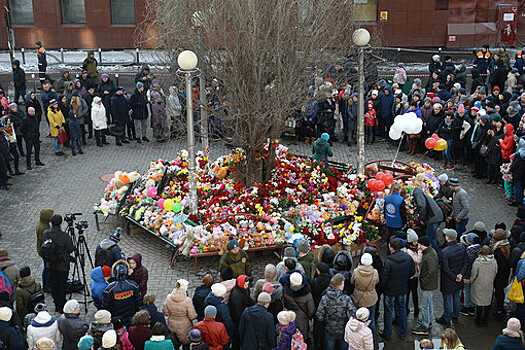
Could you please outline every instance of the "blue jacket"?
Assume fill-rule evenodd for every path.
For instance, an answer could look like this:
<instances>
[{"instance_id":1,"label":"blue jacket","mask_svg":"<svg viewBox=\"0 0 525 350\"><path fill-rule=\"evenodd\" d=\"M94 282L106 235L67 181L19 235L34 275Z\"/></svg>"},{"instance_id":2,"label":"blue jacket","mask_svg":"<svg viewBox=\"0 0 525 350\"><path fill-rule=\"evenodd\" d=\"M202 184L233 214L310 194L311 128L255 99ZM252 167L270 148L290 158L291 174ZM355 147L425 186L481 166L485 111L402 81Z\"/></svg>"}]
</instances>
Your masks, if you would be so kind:
<instances>
[{"instance_id":1,"label":"blue jacket","mask_svg":"<svg viewBox=\"0 0 525 350\"><path fill-rule=\"evenodd\" d=\"M498 336L493 346L492 350L521 350L525 349L525 348L522 343L520 338L516 338L508 336L508 335L503 334Z\"/></svg>"},{"instance_id":2,"label":"blue jacket","mask_svg":"<svg viewBox=\"0 0 525 350\"><path fill-rule=\"evenodd\" d=\"M304 121L308 124L316 125L317 119L318 105L316 101L311 102L313 103L308 103L303 107L302 112L302 117L306 120ZM312 121L311 122L306 119L310 119L311 117Z\"/></svg>"},{"instance_id":3,"label":"blue jacket","mask_svg":"<svg viewBox=\"0 0 525 350\"><path fill-rule=\"evenodd\" d=\"M119 95L115 94L111 99L111 113L115 119L116 123L121 124L127 124L129 120L129 112L128 101L124 95Z\"/></svg>"},{"instance_id":4,"label":"blue jacket","mask_svg":"<svg viewBox=\"0 0 525 350\"><path fill-rule=\"evenodd\" d=\"M404 219L402 213L403 209L400 207L404 206L404 198L397 192L393 192L392 194L385 197L385 217L387 226L393 228L399 228L403 227L404 223Z\"/></svg>"},{"instance_id":5,"label":"blue jacket","mask_svg":"<svg viewBox=\"0 0 525 350\"><path fill-rule=\"evenodd\" d=\"M391 86L390 85L386 85L385 90L386 88L389 92L388 96L383 92L379 97L379 109L378 113L380 118L383 119L387 119L392 118L392 108L394 101L394 97L391 90Z\"/></svg>"},{"instance_id":6,"label":"blue jacket","mask_svg":"<svg viewBox=\"0 0 525 350\"><path fill-rule=\"evenodd\" d=\"M224 302L224 298L215 296L211 291L205 299L205 306L212 305L216 307L217 311L216 321L220 322L224 324L227 330L230 337L230 339L235 329L235 325L231 317L230 311L228 305ZM273 323L273 317L272 320Z\"/></svg>"},{"instance_id":7,"label":"blue jacket","mask_svg":"<svg viewBox=\"0 0 525 350\"><path fill-rule=\"evenodd\" d=\"M102 268L100 267L95 267L91 272L91 276L92 280L90 283L90 288L94 303L95 307L100 310L102 307L102 303L103 293L105 289L109 284L105 279L103 275Z\"/></svg>"},{"instance_id":8,"label":"blue jacket","mask_svg":"<svg viewBox=\"0 0 525 350\"><path fill-rule=\"evenodd\" d=\"M162 323L165 327L167 331L169 331L165 316L164 317L163 313L159 312L157 308L154 304L149 304L141 307L141 310L147 310L150 316L150 328L153 328L154 324L158 322Z\"/></svg>"},{"instance_id":9,"label":"blue jacket","mask_svg":"<svg viewBox=\"0 0 525 350\"><path fill-rule=\"evenodd\" d=\"M49 102L53 99L54 99L58 102L59 97L55 90L51 87L50 87L48 91L42 90L41 101L42 99L43 107L46 112L49 106Z\"/></svg>"},{"instance_id":10,"label":"blue jacket","mask_svg":"<svg viewBox=\"0 0 525 350\"><path fill-rule=\"evenodd\" d=\"M195 310L197 313L197 320L201 322L204 318L205 300L208 295L211 291L211 287L202 286L198 286L195 290L192 300Z\"/></svg>"},{"instance_id":11,"label":"blue jacket","mask_svg":"<svg viewBox=\"0 0 525 350\"><path fill-rule=\"evenodd\" d=\"M444 294L451 294L462 289L463 287L463 280L460 282L456 282L456 278L458 274L465 275L469 265L468 262L468 257L466 253L466 248L463 244L455 242L447 242L446 247L441 252L441 292Z\"/></svg>"},{"instance_id":12,"label":"blue jacket","mask_svg":"<svg viewBox=\"0 0 525 350\"><path fill-rule=\"evenodd\" d=\"M8 321L0 321L0 339L6 346L8 343L8 350L13 350L24 349L24 342L22 334L14 328L10 326Z\"/></svg>"},{"instance_id":13,"label":"blue jacket","mask_svg":"<svg viewBox=\"0 0 525 350\"><path fill-rule=\"evenodd\" d=\"M402 251L397 251L386 258L381 275L380 279L383 286L383 290L384 294L390 297L394 297L403 295L407 293L408 285L408 281L415 273L415 267L414 260L406 253Z\"/></svg>"},{"instance_id":14,"label":"blue jacket","mask_svg":"<svg viewBox=\"0 0 525 350\"><path fill-rule=\"evenodd\" d=\"M241 349L263 349L268 350L273 348L277 345L276 341L276 337L272 314L270 314L264 306L257 304L246 309L243 313L239 327L239 336L242 342Z\"/></svg>"},{"instance_id":15,"label":"blue jacket","mask_svg":"<svg viewBox=\"0 0 525 350\"><path fill-rule=\"evenodd\" d=\"M452 98L452 96L448 91L444 90L439 90L435 95L435 96L440 98L442 100L440 101L445 101L445 102Z\"/></svg>"},{"instance_id":16,"label":"blue jacket","mask_svg":"<svg viewBox=\"0 0 525 350\"><path fill-rule=\"evenodd\" d=\"M131 325L131 319L138 310L139 310L142 303L140 290L138 285L135 281L127 280L129 266L128 263L123 260L118 260L113 266L112 270L113 276L116 280L107 286L103 292L102 307L112 313L112 317L121 317L123 324L127 325Z\"/></svg>"},{"instance_id":17,"label":"blue jacket","mask_svg":"<svg viewBox=\"0 0 525 350\"><path fill-rule=\"evenodd\" d=\"M82 135L82 131L78 118L74 116L73 110L71 110L69 116L68 122L69 126L70 138L73 139L80 139Z\"/></svg>"}]
</instances>

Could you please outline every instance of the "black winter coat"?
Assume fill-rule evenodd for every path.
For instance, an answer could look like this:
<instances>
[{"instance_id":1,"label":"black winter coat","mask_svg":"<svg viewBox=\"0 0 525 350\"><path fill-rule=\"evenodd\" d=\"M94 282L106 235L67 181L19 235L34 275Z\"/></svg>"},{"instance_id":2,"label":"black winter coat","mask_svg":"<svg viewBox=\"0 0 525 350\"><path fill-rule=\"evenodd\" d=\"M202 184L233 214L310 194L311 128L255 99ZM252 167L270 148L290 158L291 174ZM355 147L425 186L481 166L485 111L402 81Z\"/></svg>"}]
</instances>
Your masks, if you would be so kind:
<instances>
[{"instance_id":1,"label":"black winter coat","mask_svg":"<svg viewBox=\"0 0 525 350\"><path fill-rule=\"evenodd\" d=\"M197 317L198 321L202 321L204 318L205 302L204 302L206 298L211 291L211 287L202 286L198 286L195 290L192 300L195 310L197 313Z\"/></svg>"},{"instance_id":2,"label":"black winter coat","mask_svg":"<svg viewBox=\"0 0 525 350\"><path fill-rule=\"evenodd\" d=\"M247 308L242 315L239 327L239 331L240 339L242 339L241 349L249 349L270 350L276 346L276 335L272 316L264 306L257 304L257 305Z\"/></svg>"},{"instance_id":3,"label":"black winter coat","mask_svg":"<svg viewBox=\"0 0 525 350\"><path fill-rule=\"evenodd\" d=\"M31 99L30 96L31 96L31 92L30 91L27 95L26 93L26 112L29 107L33 107L35 110L35 114L37 117L39 122L41 121L42 117L42 107L39 101L38 101L35 96L35 99Z\"/></svg>"},{"instance_id":4,"label":"black winter coat","mask_svg":"<svg viewBox=\"0 0 525 350\"><path fill-rule=\"evenodd\" d=\"M497 262L498 267L496 276L494 280L494 288L504 288L508 285L509 281L510 269L510 256L508 260L500 249L502 248L497 248L494 252L494 256Z\"/></svg>"},{"instance_id":5,"label":"black winter coat","mask_svg":"<svg viewBox=\"0 0 525 350\"><path fill-rule=\"evenodd\" d=\"M13 80L14 86L16 90L26 90L26 82L25 71L21 68L20 67L20 61L16 60L12 63L17 65L17 70L13 69Z\"/></svg>"},{"instance_id":6,"label":"black winter coat","mask_svg":"<svg viewBox=\"0 0 525 350\"><path fill-rule=\"evenodd\" d=\"M147 101L144 92L141 92L135 89L130 99L130 106L132 110L132 118L138 120L142 120L148 117L147 105Z\"/></svg>"},{"instance_id":7,"label":"black winter coat","mask_svg":"<svg viewBox=\"0 0 525 350\"><path fill-rule=\"evenodd\" d=\"M140 308L141 304L141 295L139 286L136 282L126 279L128 275L128 265L124 260L119 260L113 266L113 275L116 279L116 281L109 284L104 290L102 304L103 308L111 312L113 318L116 317L121 317L123 324L128 326L131 325L131 319Z\"/></svg>"},{"instance_id":8,"label":"black winter coat","mask_svg":"<svg viewBox=\"0 0 525 350\"><path fill-rule=\"evenodd\" d=\"M388 296L393 297L403 295L407 293L408 281L415 273L415 265L413 259L406 253L402 251L398 251L393 253L386 258L381 275L381 282L383 286L383 293Z\"/></svg>"},{"instance_id":9,"label":"black winter coat","mask_svg":"<svg viewBox=\"0 0 525 350\"><path fill-rule=\"evenodd\" d=\"M510 172L512 172L513 178L513 179L520 180L524 180L525 178L525 161L517 152L514 157L514 159L510 167Z\"/></svg>"},{"instance_id":10,"label":"black winter coat","mask_svg":"<svg viewBox=\"0 0 525 350\"><path fill-rule=\"evenodd\" d=\"M8 141L4 135L0 135L0 167L2 164L2 162L6 162L10 160L10 153Z\"/></svg>"},{"instance_id":11,"label":"black winter coat","mask_svg":"<svg viewBox=\"0 0 525 350\"><path fill-rule=\"evenodd\" d=\"M229 303L230 312L233 322L238 326L243 313L245 309L255 304L254 300L250 296L248 291L236 285L233 289L230 296Z\"/></svg>"},{"instance_id":12,"label":"black winter coat","mask_svg":"<svg viewBox=\"0 0 525 350\"><path fill-rule=\"evenodd\" d=\"M54 243L61 256L61 260L54 262L49 262L49 269L59 271L68 272L70 267L70 255L75 249L73 242L69 234L61 230L59 226L52 226L51 228L43 232L44 238L43 236L44 241L51 239Z\"/></svg>"},{"instance_id":13,"label":"black winter coat","mask_svg":"<svg viewBox=\"0 0 525 350\"><path fill-rule=\"evenodd\" d=\"M77 345L81 337L85 335L89 328L88 323L79 317L79 314L62 314L58 320L58 327L63 337L63 350L77 350Z\"/></svg>"},{"instance_id":14,"label":"black winter coat","mask_svg":"<svg viewBox=\"0 0 525 350\"><path fill-rule=\"evenodd\" d=\"M19 136L19 135L23 135L22 130L22 121L24 117L23 111L19 109L18 108L16 112L14 112L10 110L9 113L9 117L11 121L11 122L14 126L16 135Z\"/></svg>"},{"instance_id":15,"label":"black winter coat","mask_svg":"<svg viewBox=\"0 0 525 350\"><path fill-rule=\"evenodd\" d=\"M139 309L148 311L148 312L150 316L150 328L153 328L154 324L158 322L162 323L165 327L168 332L169 330L168 325L167 325L165 316L162 312L158 311L157 307L153 304L149 304L141 307L142 308Z\"/></svg>"},{"instance_id":16,"label":"black winter coat","mask_svg":"<svg viewBox=\"0 0 525 350\"><path fill-rule=\"evenodd\" d=\"M434 111L431 112L429 117L426 123L426 127L429 135L431 135L437 132L444 118L444 113L442 109L438 114L435 114Z\"/></svg>"},{"instance_id":17,"label":"black winter coat","mask_svg":"<svg viewBox=\"0 0 525 350\"><path fill-rule=\"evenodd\" d=\"M499 131L495 130L494 135L487 140L486 144L488 148L486 159L486 163L493 165L500 165L502 161L502 157L501 150L499 146L499 140L504 138L503 128Z\"/></svg>"},{"instance_id":18,"label":"black winter coat","mask_svg":"<svg viewBox=\"0 0 525 350\"><path fill-rule=\"evenodd\" d=\"M27 113L26 114L22 120L21 129L22 132L25 137L29 139L38 138L40 134L39 133L39 121L37 115L32 116Z\"/></svg>"},{"instance_id":19,"label":"black winter coat","mask_svg":"<svg viewBox=\"0 0 525 350\"><path fill-rule=\"evenodd\" d=\"M111 99L111 113L114 119L116 124L127 124L129 121L129 112L128 101L124 95L119 95L115 94Z\"/></svg>"},{"instance_id":20,"label":"black winter coat","mask_svg":"<svg viewBox=\"0 0 525 350\"><path fill-rule=\"evenodd\" d=\"M520 238L523 232L524 234L525 230L525 219L521 219L519 216L515 221L510 231L511 232L511 236L515 243L516 242L521 242Z\"/></svg>"},{"instance_id":21,"label":"black winter coat","mask_svg":"<svg viewBox=\"0 0 525 350\"><path fill-rule=\"evenodd\" d=\"M318 308L322 295L323 295L330 284L331 276L328 274L321 274L313 279L310 284L311 284L311 287L312 291L311 291L314 302L316 309Z\"/></svg>"},{"instance_id":22,"label":"black winter coat","mask_svg":"<svg viewBox=\"0 0 525 350\"><path fill-rule=\"evenodd\" d=\"M441 261L441 292L444 294L451 294L463 288L463 280L460 282L456 282L457 275L460 274L464 275L468 267L468 259L465 246L463 244L455 242L447 242L446 246L441 253L442 260Z\"/></svg>"},{"instance_id":23,"label":"black winter coat","mask_svg":"<svg viewBox=\"0 0 525 350\"><path fill-rule=\"evenodd\" d=\"M451 139L455 141L459 141L460 131L461 133L462 128L463 120L454 116L452 118L452 122L449 126L445 123L445 119L441 122L438 133L439 136L446 140L450 140Z\"/></svg>"}]
</instances>

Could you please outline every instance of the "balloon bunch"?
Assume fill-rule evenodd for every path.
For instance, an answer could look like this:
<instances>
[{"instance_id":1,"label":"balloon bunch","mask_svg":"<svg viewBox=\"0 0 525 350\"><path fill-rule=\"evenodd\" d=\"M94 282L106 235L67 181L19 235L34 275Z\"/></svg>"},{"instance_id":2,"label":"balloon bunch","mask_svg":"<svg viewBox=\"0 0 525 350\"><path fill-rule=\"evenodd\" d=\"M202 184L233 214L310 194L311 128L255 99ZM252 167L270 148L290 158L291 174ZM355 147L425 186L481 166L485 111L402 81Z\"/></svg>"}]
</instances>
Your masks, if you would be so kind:
<instances>
[{"instance_id":1,"label":"balloon bunch","mask_svg":"<svg viewBox=\"0 0 525 350\"><path fill-rule=\"evenodd\" d=\"M182 208L182 204L178 202L176 202L172 199L168 199L160 198L157 202L158 207L167 211L172 211L177 214L177 213L181 212ZM157 193L157 188L153 187L150 187L147 192L148 196L152 199L153 199L157 196L158 192Z\"/></svg>"},{"instance_id":2,"label":"balloon bunch","mask_svg":"<svg viewBox=\"0 0 525 350\"><path fill-rule=\"evenodd\" d=\"M426 145L427 149L431 150L433 149L437 151L441 151L445 150L448 146L447 141L441 138L436 134L433 134L431 137L427 138L425 142L425 147Z\"/></svg>"},{"instance_id":3,"label":"balloon bunch","mask_svg":"<svg viewBox=\"0 0 525 350\"><path fill-rule=\"evenodd\" d=\"M371 192L379 192L384 190L386 186L390 185L394 180L393 174L389 173L378 172L376 175L375 179L369 179L367 182L368 187Z\"/></svg>"}]
</instances>

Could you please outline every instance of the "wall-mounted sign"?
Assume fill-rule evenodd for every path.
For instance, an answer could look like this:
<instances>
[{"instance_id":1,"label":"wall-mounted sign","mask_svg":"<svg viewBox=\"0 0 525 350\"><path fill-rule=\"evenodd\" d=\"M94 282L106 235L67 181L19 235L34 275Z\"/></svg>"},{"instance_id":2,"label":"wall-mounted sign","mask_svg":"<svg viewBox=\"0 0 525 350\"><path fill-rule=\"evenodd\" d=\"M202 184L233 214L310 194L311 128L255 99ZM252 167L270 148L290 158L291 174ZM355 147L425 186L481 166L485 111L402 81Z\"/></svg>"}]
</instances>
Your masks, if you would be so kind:
<instances>
[{"instance_id":1,"label":"wall-mounted sign","mask_svg":"<svg viewBox=\"0 0 525 350\"><path fill-rule=\"evenodd\" d=\"M455 42L456 40L456 36L449 36L448 39L449 42Z\"/></svg>"},{"instance_id":2,"label":"wall-mounted sign","mask_svg":"<svg viewBox=\"0 0 525 350\"><path fill-rule=\"evenodd\" d=\"M514 13L504 13L503 16L503 21L514 21Z\"/></svg>"},{"instance_id":3,"label":"wall-mounted sign","mask_svg":"<svg viewBox=\"0 0 525 350\"><path fill-rule=\"evenodd\" d=\"M381 11L380 14L380 22L386 22L388 19L388 11Z\"/></svg>"}]
</instances>

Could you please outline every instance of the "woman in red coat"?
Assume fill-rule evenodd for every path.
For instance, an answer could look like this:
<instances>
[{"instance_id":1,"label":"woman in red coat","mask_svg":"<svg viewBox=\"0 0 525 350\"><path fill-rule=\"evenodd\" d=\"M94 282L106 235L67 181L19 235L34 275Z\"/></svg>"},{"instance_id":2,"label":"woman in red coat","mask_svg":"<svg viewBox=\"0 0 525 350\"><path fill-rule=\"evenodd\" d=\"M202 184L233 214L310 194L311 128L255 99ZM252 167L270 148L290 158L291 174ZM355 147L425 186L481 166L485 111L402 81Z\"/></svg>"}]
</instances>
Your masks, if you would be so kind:
<instances>
[{"instance_id":1,"label":"woman in red coat","mask_svg":"<svg viewBox=\"0 0 525 350\"><path fill-rule=\"evenodd\" d=\"M512 153L513 153L515 148L516 142L514 138L514 126L511 124L506 124L504 128L504 130L505 136L503 140L500 140L500 146L503 160L504 164L510 162L510 157Z\"/></svg>"}]
</instances>

